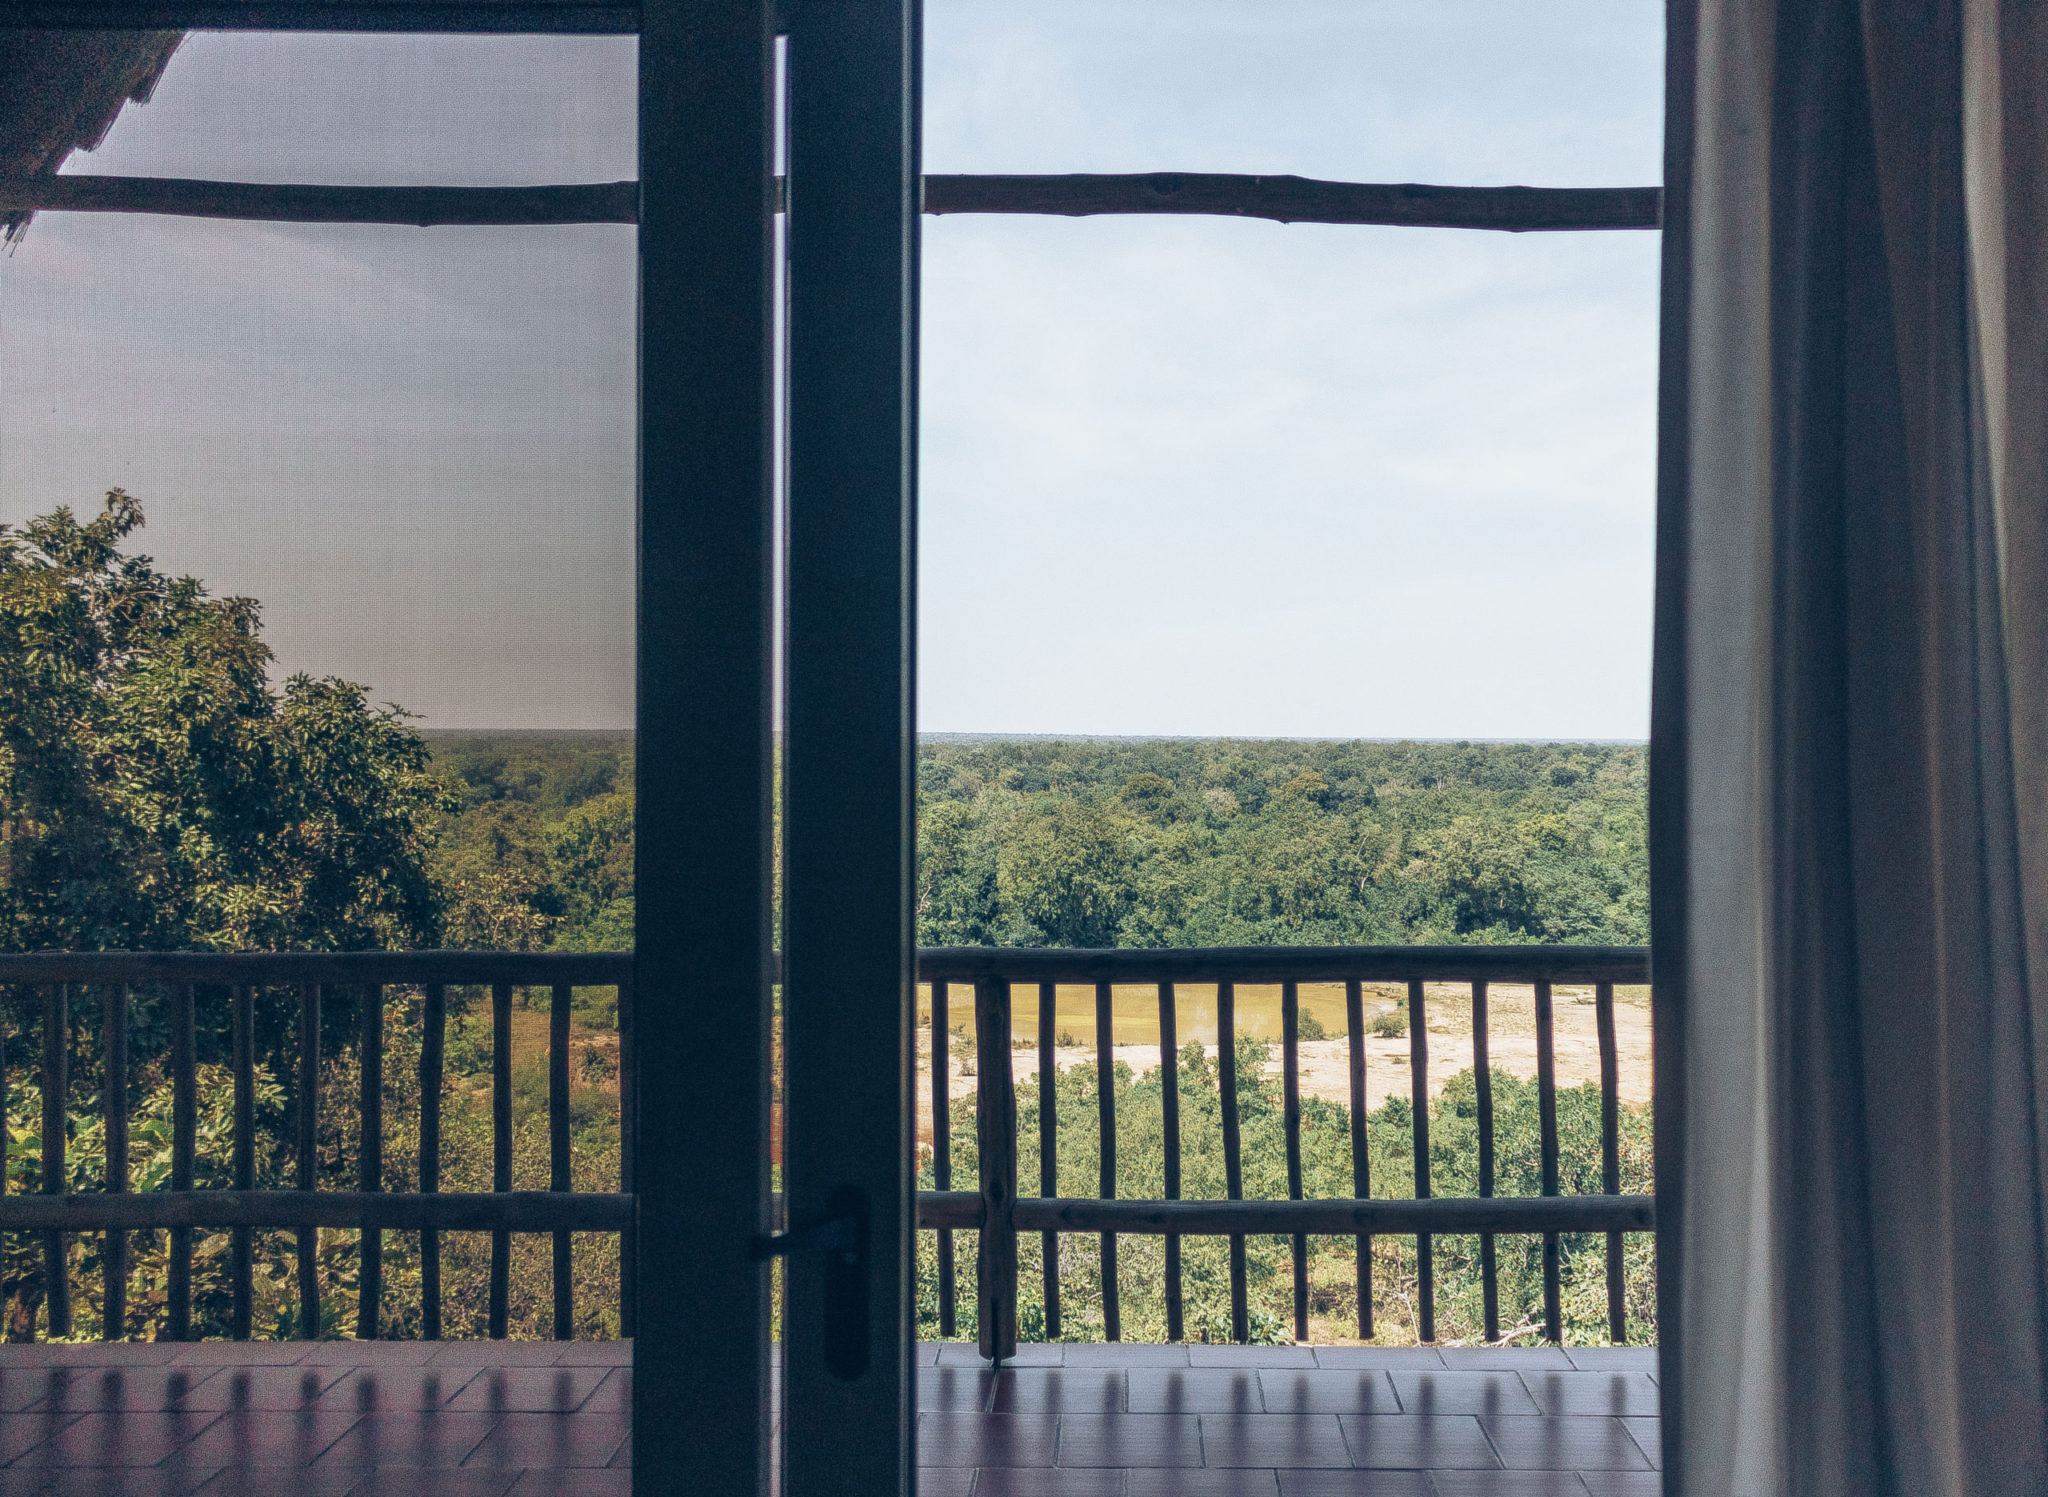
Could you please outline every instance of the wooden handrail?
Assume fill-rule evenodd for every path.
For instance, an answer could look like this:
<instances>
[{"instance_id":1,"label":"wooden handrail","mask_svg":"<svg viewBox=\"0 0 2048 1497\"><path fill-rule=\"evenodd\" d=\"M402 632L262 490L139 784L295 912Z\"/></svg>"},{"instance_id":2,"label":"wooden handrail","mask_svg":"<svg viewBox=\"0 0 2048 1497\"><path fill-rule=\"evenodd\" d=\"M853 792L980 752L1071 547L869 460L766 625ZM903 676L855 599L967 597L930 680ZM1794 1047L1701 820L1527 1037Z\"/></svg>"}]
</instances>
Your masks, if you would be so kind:
<instances>
[{"instance_id":1,"label":"wooden handrail","mask_svg":"<svg viewBox=\"0 0 2048 1497\"><path fill-rule=\"evenodd\" d=\"M613 1193L518 1191L482 1193L422 1193L253 1189L19 1195L0 1198L0 1231L123 1231L186 1228L290 1230L307 1227L388 1230L553 1232L560 1230L610 1232L623 1230L632 1220L634 1197Z\"/></svg>"},{"instance_id":2,"label":"wooden handrail","mask_svg":"<svg viewBox=\"0 0 2048 1497\"><path fill-rule=\"evenodd\" d=\"M1535 946L1364 946L1126 949L959 947L920 949L917 962L919 980L969 983L997 977L1014 983L1055 982L1088 983L1350 981L1645 983L1651 980L1647 947ZM0 954L0 984L152 982L244 984L412 984L548 986L559 984L608 986L631 978L632 953L423 950L336 952L48 952Z\"/></svg>"}]
</instances>

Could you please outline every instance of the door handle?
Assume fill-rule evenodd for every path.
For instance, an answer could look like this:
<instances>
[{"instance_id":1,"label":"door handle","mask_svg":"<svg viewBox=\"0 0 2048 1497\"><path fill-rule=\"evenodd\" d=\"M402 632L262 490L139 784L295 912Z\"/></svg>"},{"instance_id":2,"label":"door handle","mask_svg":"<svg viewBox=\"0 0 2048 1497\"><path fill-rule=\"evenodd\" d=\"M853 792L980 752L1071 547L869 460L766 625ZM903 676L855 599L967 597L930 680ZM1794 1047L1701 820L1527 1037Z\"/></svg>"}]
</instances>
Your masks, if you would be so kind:
<instances>
[{"instance_id":1,"label":"door handle","mask_svg":"<svg viewBox=\"0 0 2048 1497\"><path fill-rule=\"evenodd\" d=\"M816 1253L823 1255L823 1314L824 1360L827 1371L841 1380L856 1380L866 1372L869 1360L869 1211L867 1194L857 1186L843 1183L829 1194L825 1216L785 1231L754 1238L752 1252L757 1261L779 1256Z\"/></svg>"}]
</instances>

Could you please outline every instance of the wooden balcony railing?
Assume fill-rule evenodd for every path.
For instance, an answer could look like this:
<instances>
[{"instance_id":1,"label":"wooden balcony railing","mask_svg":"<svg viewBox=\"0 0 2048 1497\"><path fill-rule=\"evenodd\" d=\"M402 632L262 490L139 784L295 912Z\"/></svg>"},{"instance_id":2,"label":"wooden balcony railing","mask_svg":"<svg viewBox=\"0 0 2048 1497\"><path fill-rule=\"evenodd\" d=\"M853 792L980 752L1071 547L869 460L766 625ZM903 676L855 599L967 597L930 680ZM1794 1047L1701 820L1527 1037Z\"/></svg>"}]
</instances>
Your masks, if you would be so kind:
<instances>
[{"instance_id":1,"label":"wooden balcony railing","mask_svg":"<svg viewBox=\"0 0 2048 1497\"><path fill-rule=\"evenodd\" d=\"M1559 1234L1606 1233L1610 1336L1625 1339L1621 1235L1655 1228L1652 1197L1620 1194L1615 986L1649 981L1645 949L1576 947L1334 947L1112 951L939 948L920 952L920 978L931 986L934 1190L918 1193L917 1226L938 1233L941 1333L955 1334L952 1232L977 1230L980 1349L998 1361L1014 1354L1019 1232L1043 1235L1047 1335L1059 1336L1058 1233L1100 1234L1106 1333L1118 1336L1116 1236L1164 1237L1168 1335L1182 1335L1179 1238L1197 1234L1229 1238L1232 1334L1248 1336L1245 1236L1292 1236L1296 1330L1306 1336L1308 1235L1358 1238L1360 1335L1371 1335L1370 1237L1399 1234L1417 1239L1419 1335L1434 1340L1433 1236L1479 1234L1486 1334L1499 1337L1495 1234L1542 1235L1546 1333L1561 1340ZM194 1229L231 1232L232 1336L251 1335L253 1231L296 1231L300 1334L321 1326L318 1230L361 1232L357 1337L378 1336L383 1231L421 1233L421 1334L442 1334L439 1232L490 1231L488 1334L507 1335L511 1234L552 1235L553 1335L567 1339L574 1321L570 1233L620 1234L622 1334L633 1334L633 1002L630 954L370 953L63 953L0 955L0 985L37 991L42 1003L41 1193L9 1195L0 1171L0 1232L42 1234L50 1334L71 1335L67 1235L105 1233L102 1335L126 1337L127 1233L169 1231L167 1338L191 1338ZM1059 1198L1055 1185L1057 1109L1040 1108L1041 1193L1019 1197L1011 1036L1015 989L1035 993L1040 1076L1054 1074L1056 987L1080 982L1095 987L1100 1152L1098 1197ZM1346 990L1355 1195L1340 1199L1303 1199L1298 1018L1301 983L1342 983ZM1165 1200L1116 1199L1111 992L1131 983L1155 988L1161 1041ZM1426 983L1470 985L1479 1136L1478 1197L1435 1198L1430 1179ZM1534 985L1542 1195L1495 1197L1491 1073L1487 1061L1488 988L1500 982ZM575 1191L571 1186L569 1050L572 991L610 987L618 993L621 1175L616 1192ZM1237 1100L1235 990L1244 985L1279 985L1289 1200L1244 1200ZM1372 1198L1366 1189L1364 983L1407 985L1415 1198ZM444 1193L439 1186L447 989L490 990L492 1190ZM1560 1196L1552 987L1561 983L1594 986L1601 1062L1603 1194ZM1176 985L1215 985L1226 1200L1180 1199ZM130 996L144 985L167 993L173 1113L169 1189L129 1190ZM297 1014L295 1189L254 1189L257 992L294 994ZM331 989L357 992L360 1136L356 1190L317 1189L321 1010ZM549 993L549 1190L512 1189L512 998L515 988ZM385 990L399 986L420 995L420 1131L416 1191L387 1191L382 1127ZM73 994L98 998L107 1166L102 1191L71 1191L66 1156ZM235 1093L230 1189L196 1189L197 1020L202 1004L226 1005ZM953 988L971 988L976 1030L977 1189L951 1189L948 1049ZM6 1128L8 1057L0 1053L0 1129Z\"/></svg>"},{"instance_id":2,"label":"wooden balcony railing","mask_svg":"<svg viewBox=\"0 0 2048 1497\"><path fill-rule=\"evenodd\" d=\"M103 953L0 954L0 985L38 990L42 1001L41 1194L0 1196L0 1230L44 1235L46 1325L53 1336L72 1333L67 1235L103 1231L103 1337L126 1339L127 1233L169 1230L167 1313L169 1340L192 1338L193 1229L230 1230L231 1336L249 1338L253 1300L252 1231L277 1228L297 1232L298 1327L311 1338L322 1324L317 1232L325 1227L360 1231L357 1337L379 1335L384 1230L421 1233L422 1335L438 1340L442 1321L440 1232L490 1231L488 1329L494 1339L508 1333L512 1233L552 1234L553 1334L567 1340L574 1320L570 1233L621 1234L622 1334L632 1335L632 960L629 954L523 954L492 952L208 953ZM621 1179L616 1193L576 1192L571 1187L569 1046L571 997L575 987L616 988L620 1030ZM492 1038L492 1188L489 1192L443 1192L440 1187L447 989L489 988ZM173 1089L170 1188L129 1191L129 1017L135 988L164 989L169 999L168 1070ZM256 996L259 990L297 996L295 1189L255 1189ZM334 988L355 992L361 1134L355 1191L317 1190L322 1000ZM549 1190L513 1190L512 1013L515 988L549 992ZM421 1000L418 1191L386 1192L383 1130L384 992L395 985L418 990ZM72 994L79 989L99 999L106 1168L102 1192L72 1192L66 1156ZM228 1006L234 1095L230 1189L194 1190L198 1106L196 1020L202 1002ZM0 1055L0 1129L6 1126L6 1058Z\"/></svg>"},{"instance_id":3,"label":"wooden balcony railing","mask_svg":"<svg viewBox=\"0 0 2048 1497\"><path fill-rule=\"evenodd\" d=\"M1118 1340L1117 1234L1164 1236L1166 1334L1182 1338L1181 1236L1228 1236L1232 1333L1240 1342L1249 1336L1245 1235L1291 1235L1295 1335L1308 1336L1308 1235L1357 1237L1359 1335L1372 1336L1371 1236L1413 1235L1417 1244L1419 1336L1435 1340L1434 1234L1479 1234L1485 1336L1500 1338L1495 1234L1542 1234L1545 1334L1562 1341L1559 1235L1605 1232L1609 1335L1626 1340L1622 1235L1655 1229L1654 1198L1620 1193L1619 1084L1613 988L1649 982L1647 949L1578 947L1335 947L1085 951L957 948L922 951L919 976L931 984L933 1165L936 1190L919 1196L919 1226L936 1229L940 1332L956 1333L952 1229L977 1228L977 1321L982 1355L1001 1361L1015 1351L1019 1232L1042 1233L1046 1334L1061 1334L1057 1234L1100 1233L1104 1333ZM1036 989L1039 1076L1054 1074L1056 989L1064 983L1095 986L1100 1191L1096 1198L1059 1198L1055 1182L1057 1108L1040 1105L1040 1194L1019 1196L1012 1052L1013 991ZM1346 994L1354 1198L1303 1199L1298 990L1306 982L1343 983ZM1112 1001L1115 986L1150 985L1157 993L1165 1156L1163 1201L1116 1200ZM1478 1198L1435 1198L1432 1193L1425 984L1469 984L1479 1137ZM1495 1134L1487 1034L1490 984L1529 983L1534 991L1540 1143L1540 1196L1495 1197ZM1290 1200L1244 1201L1235 1050L1236 988L1277 984L1281 989L1283 1118ZM1406 984L1415 1198L1371 1198L1368 1193L1363 984ZM1561 983L1594 986L1601 1074L1603 1194L1560 1196L1552 988ZM1227 1201L1183 1200L1176 1054L1178 985L1214 984ZM951 1191L948 1042L953 987L971 988L975 1021L978 1190Z\"/></svg>"}]
</instances>

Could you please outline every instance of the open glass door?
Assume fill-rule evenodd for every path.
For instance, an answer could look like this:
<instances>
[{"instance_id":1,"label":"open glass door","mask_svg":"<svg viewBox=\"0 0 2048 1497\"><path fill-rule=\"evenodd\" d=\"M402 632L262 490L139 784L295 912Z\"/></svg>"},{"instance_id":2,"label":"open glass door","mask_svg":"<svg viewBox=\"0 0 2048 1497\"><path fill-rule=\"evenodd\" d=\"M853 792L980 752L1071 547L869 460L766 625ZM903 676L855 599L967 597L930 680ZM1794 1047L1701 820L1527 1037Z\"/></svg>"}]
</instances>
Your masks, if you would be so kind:
<instances>
[{"instance_id":1,"label":"open glass door","mask_svg":"<svg viewBox=\"0 0 2048 1497\"><path fill-rule=\"evenodd\" d=\"M788 10L788 359L787 724L784 791L785 1188L790 1228L784 1303L784 1486L793 1497L912 1491L914 1420L909 1362L912 1309L911 1048L913 963L911 893L915 377L918 199L918 0L804 0Z\"/></svg>"}]
</instances>

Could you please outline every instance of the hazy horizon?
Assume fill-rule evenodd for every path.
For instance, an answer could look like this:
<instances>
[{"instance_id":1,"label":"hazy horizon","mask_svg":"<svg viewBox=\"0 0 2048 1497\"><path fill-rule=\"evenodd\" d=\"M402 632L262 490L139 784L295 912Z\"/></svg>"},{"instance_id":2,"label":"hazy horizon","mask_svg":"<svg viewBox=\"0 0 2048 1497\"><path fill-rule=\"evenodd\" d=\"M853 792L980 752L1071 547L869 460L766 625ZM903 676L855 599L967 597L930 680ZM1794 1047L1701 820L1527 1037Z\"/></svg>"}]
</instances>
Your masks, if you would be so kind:
<instances>
[{"instance_id":1,"label":"hazy horizon","mask_svg":"<svg viewBox=\"0 0 2048 1497\"><path fill-rule=\"evenodd\" d=\"M931 732L1039 733L1055 722L1102 736L1414 741L1638 741L1647 732L1657 259L1655 233L1515 235L1191 219L925 218L919 720ZM634 243L627 226L417 229L43 213L0 268L0 521L128 488L150 516L136 547L221 592L258 597L281 669L356 679L437 727L619 730L633 719ZM931 0L927 21L926 168L933 172L1211 170L1391 181L1629 186L1657 180L1661 145L1661 7L1571 0L1537 11L1496 0L1289 0L1285 4ZM66 170L293 181L502 183L617 179L635 174L631 38L193 34L156 91Z\"/></svg>"}]
</instances>

